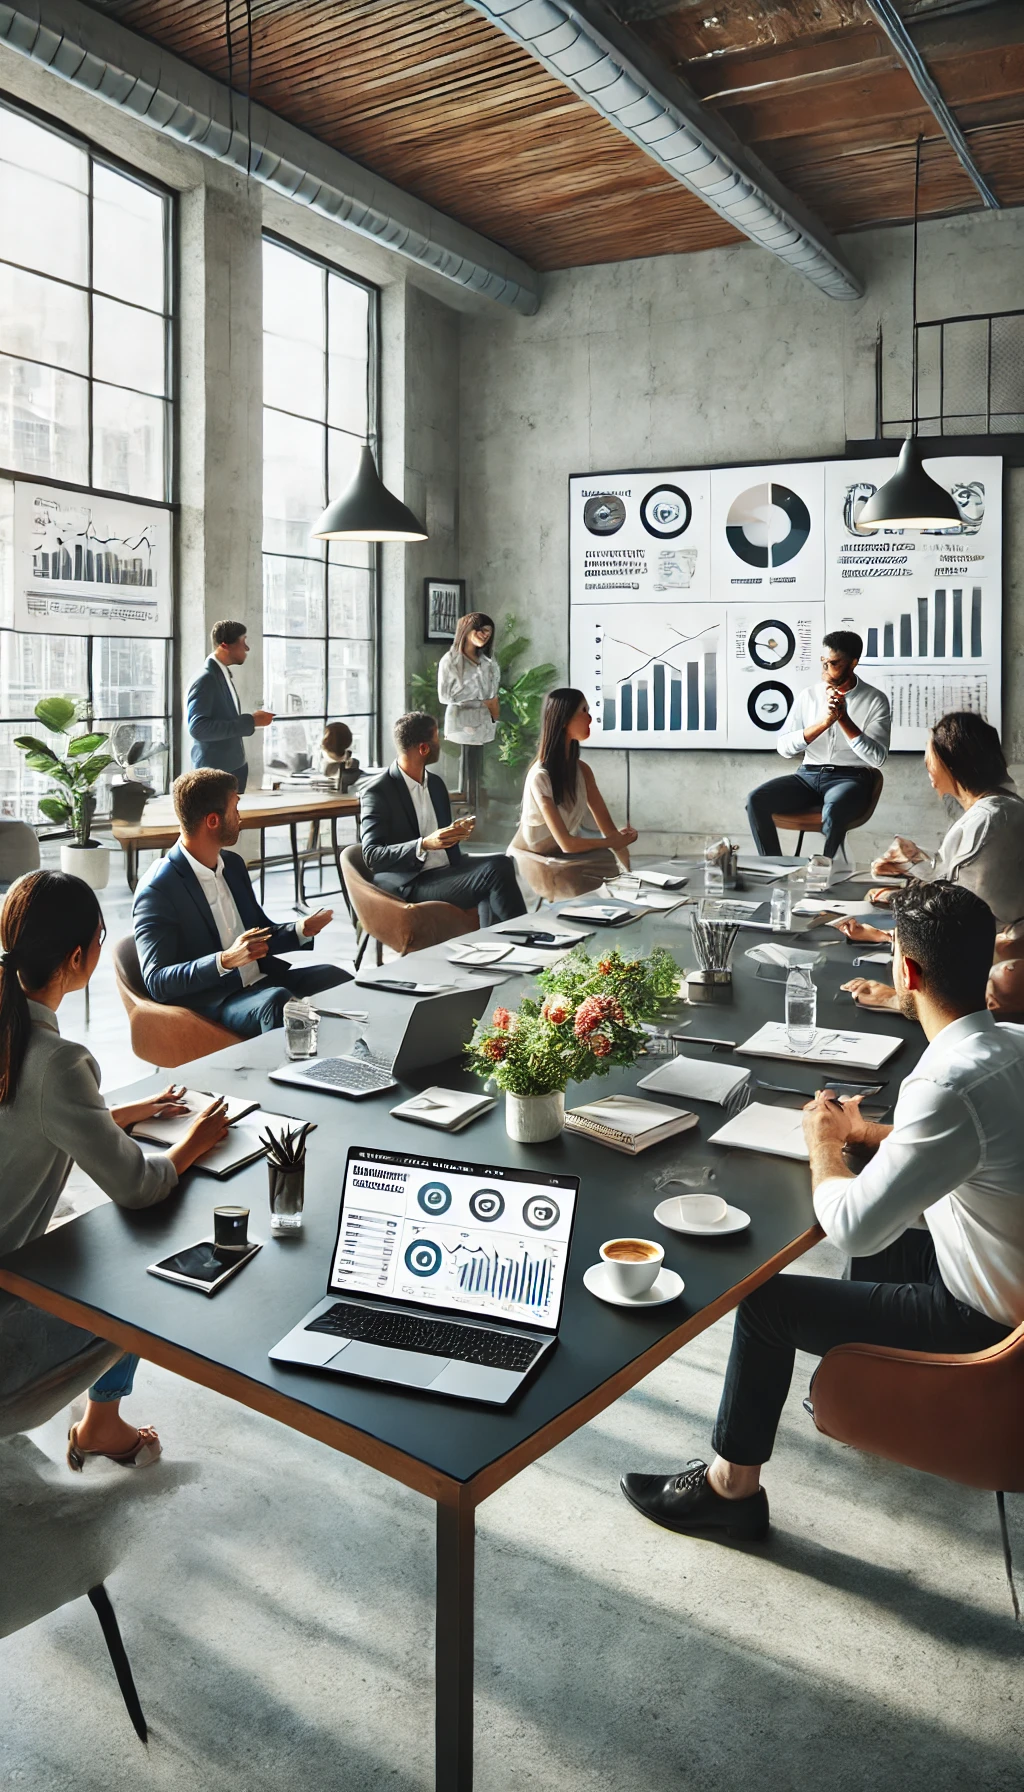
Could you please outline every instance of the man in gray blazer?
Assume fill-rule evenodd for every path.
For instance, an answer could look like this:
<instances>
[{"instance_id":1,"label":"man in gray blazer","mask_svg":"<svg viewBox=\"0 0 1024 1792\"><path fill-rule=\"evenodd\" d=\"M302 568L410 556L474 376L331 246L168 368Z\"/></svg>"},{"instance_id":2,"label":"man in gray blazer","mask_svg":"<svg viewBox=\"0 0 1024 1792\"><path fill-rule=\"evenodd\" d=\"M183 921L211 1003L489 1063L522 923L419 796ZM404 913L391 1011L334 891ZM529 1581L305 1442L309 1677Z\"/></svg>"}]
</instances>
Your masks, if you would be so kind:
<instances>
[{"instance_id":1,"label":"man in gray blazer","mask_svg":"<svg viewBox=\"0 0 1024 1792\"><path fill-rule=\"evenodd\" d=\"M226 620L215 623L211 632L212 652L200 674L190 687L187 700L187 726L192 739L191 757L194 768L210 768L230 771L236 778L240 795L245 791L248 773L243 741L259 727L266 727L274 718L272 712L262 709L244 713L232 678L231 667L243 665L250 650L247 640L247 626L242 622Z\"/></svg>"},{"instance_id":2,"label":"man in gray blazer","mask_svg":"<svg viewBox=\"0 0 1024 1792\"><path fill-rule=\"evenodd\" d=\"M436 718L423 712L412 712L398 719L393 731L398 756L387 771L360 793L360 839L364 862L376 885L409 901L441 900L461 907L477 906L482 927L525 913L525 905L515 874L514 861L504 854L465 856L460 845L474 832L475 817L466 817L452 824L449 793L442 779L426 769L440 758L440 742Z\"/></svg>"}]
</instances>

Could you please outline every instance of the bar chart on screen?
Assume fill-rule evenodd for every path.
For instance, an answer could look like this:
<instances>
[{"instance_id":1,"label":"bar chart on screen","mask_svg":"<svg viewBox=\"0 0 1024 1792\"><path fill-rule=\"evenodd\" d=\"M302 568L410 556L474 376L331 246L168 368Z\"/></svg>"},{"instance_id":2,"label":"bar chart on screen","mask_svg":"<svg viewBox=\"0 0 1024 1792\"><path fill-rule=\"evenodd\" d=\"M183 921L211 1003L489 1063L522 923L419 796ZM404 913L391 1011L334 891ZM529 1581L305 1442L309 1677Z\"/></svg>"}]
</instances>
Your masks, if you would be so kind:
<instances>
[{"instance_id":1,"label":"bar chart on screen","mask_svg":"<svg viewBox=\"0 0 1024 1792\"><path fill-rule=\"evenodd\" d=\"M987 626L983 626L983 594L981 585L936 586L930 594L909 599L906 606L891 616L869 623L864 632L865 645L864 662L893 659L948 660L979 660L987 656Z\"/></svg>"},{"instance_id":2,"label":"bar chart on screen","mask_svg":"<svg viewBox=\"0 0 1024 1792\"><path fill-rule=\"evenodd\" d=\"M712 606L692 606L676 611L648 605L604 605L573 613L574 630L585 629L590 669L588 695L594 717L593 740L603 745L666 746L679 743L684 735L719 742L725 734L725 692L720 661L726 617Z\"/></svg>"}]
</instances>

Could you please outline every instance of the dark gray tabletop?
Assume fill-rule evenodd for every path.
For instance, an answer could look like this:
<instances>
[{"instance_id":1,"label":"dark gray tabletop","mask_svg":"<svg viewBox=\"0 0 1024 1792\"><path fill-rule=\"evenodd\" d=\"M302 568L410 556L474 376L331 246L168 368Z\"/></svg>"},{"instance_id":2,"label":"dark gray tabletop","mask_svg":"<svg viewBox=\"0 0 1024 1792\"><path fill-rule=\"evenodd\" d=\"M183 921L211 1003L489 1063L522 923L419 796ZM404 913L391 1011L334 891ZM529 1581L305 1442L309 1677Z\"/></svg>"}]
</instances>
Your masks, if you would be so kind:
<instances>
[{"instance_id":1,"label":"dark gray tabletop","mask_svg":"<svg viewBox=\"0 0 1024 1792\"><path fill-rule=\"evenodd\" d=\"M707 1144L724 1117L722 1108L694 1102L700 1126L633 1159L568 1133L540 1146L518 1146L505 1135L503 1105L454 1137L392 1118L388 1110L405 1094L437 1081L462 1088L476 1086L457 1062L431 1066L397 1092L357 1102L270 1083L266 1074L284 1058L281 1032L236 1046L173 1073L196 1087L257 1097L263 1107L318 1123L308 1145L305 1228L299 1237L282 1241L270 1237L266 1166L262 1161L221 1182L194 1170L165 1204L141 1214L103 1205L1 1261L0 1270L14 1272L53 1305L53 1297L91 1311L98 1332L105 1317L133 1329L142 1353L174 1362L160 1344L188 1354L187 1372L320 1436L336 1421L367 1443L355 1451L385 1468L400 1455L407 1464L400 1477L429 1490L438 1480L478 1486L480 1498L608 1403L737 1301L741 1293L808 1247L816 1234L806 1165ZM352 1144L580 1176L581 1190L559 1342L546 1364L509 1407L495 1410L270 1363L266 1352L326 1290L346 1151ZM581 1282L603 1239L626 1232L657 1238L686 1285L680 1300L650 1311L623 1311L596 1301ZM252 1234L266 1241L264 1249L212 1299L146 1275L153 1260L210 1233L213 1206L226 1200L250 1205ZM750 1229L707 1242L668 1232L653 1219L656 1180L672 1167L691 1172L710 1161L716 1167L715 1191L751 1213ZM905 1044L883 1070L889 1101L924 1047L920 1029L895 1014L859 1011L837 990L858 950L824 929L807 943L828 943L826 964L817 971L820 1022L901 1035ZM691 1032L741 1041L766 1020L783 1018L784 985L757 977L743 951L766 934L739 935L732 1002L677 1011ZM669 943L682 965L692 965L687 910L650 916L608 938L631 951ZM568 1090L567 1103L629 1089L661 1060L646 1058L637 1066ZM758 1076L812 1091L822 1076L807 1065L739 1058ZM353 1004L400 1021L410 998L348 987ZM358 1030L351 1022L323 1019L321 1052L345 1050ZM405 961L403 972L453 969L441 952ZM527 985L519 979L501 984L495 999L513 1006ZM133 1085L136 1094L163 1086L165 1075ZM860 896L862 885L838 894Z\"/></svg>"}]
</instances>

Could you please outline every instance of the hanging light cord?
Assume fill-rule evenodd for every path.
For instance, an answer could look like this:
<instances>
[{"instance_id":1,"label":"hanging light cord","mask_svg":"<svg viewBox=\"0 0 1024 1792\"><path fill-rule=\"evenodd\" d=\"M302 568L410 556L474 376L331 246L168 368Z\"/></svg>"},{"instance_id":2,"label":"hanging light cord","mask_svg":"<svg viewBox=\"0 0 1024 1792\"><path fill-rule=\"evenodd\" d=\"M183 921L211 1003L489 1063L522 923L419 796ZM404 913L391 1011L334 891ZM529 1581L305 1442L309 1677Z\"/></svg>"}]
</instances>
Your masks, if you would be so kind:
<instances>
[{"instance_id":1,"label":"hanging light cord","mask_svg":"<svg viewBox=\"0 0 1024 1792\"><path fill-rule=\"evenodd\" d=\"M234 84L233 61L233 45L231 15L231 0L225 0L225 30L228 66L229 108L229 136L233 140L234 130Z\"/></svg>"},{"instance_id":2,"label":"hanging light cord","mask_svg":"<svg viewBox=\"0 0 1024 1792\"><path fill-rule=\"evenodd\" d=\"M251 177L252 167L252 131L251 127L252 113L253 45L253 23L252 0L245 0L247 45L246 130L247 143L246 166L247 177Z\"/></svg>"},{"instance_id":3,"label":"hanging light cord","mask_svg":"<svg viewBox=\"0 0 1024 1792\"><path fill-rule=\"evenodd\" d=\"M916 142L915 160L912 299L912 435L917 436L918 410L918 251L920 170L923 138L920 134Z\"/></svg>"}]
</instances>

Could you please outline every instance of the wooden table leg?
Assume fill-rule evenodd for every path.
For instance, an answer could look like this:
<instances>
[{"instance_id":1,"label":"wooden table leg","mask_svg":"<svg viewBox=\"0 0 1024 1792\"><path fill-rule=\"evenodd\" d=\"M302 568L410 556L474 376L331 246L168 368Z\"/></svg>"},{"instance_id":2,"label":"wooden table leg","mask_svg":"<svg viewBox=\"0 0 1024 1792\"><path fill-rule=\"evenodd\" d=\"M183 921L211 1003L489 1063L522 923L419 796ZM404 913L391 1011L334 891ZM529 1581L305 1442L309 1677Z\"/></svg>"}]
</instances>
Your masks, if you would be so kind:
<instances>
[{"instance_id":1,"label":"wooden table leg","mask_svg":"<svg viewBox=\"0 0 1024 1792\"><path fill-rule=\"evenodd\" d=\"M295 902L296 907L305 909L304 882L304 866L300 864L296 822L291 822L289 827L293 866Z\"/></svg>"},{"instance_id":2,"label":"wooden table leg","mask_svg":"<svg viewBox=\"0 0 1024 1792\"><path fill-rule=\"evenodd\" d=\"M436 1524L435 1755L435 1792L472 1792L473 1772L474 1615L475 1510L467 1499L454 1506L437 1503Z\"/></svg>"},{"instance_id":3,"label":"wooden table leg","mask_svg":"<svg viewBox=\"0 0 1024 1792\"><path fill-rule=\"evenodd\" d=\"M127 843L125 847L126 859L126 878L130 892L134 894L136 890L139 876L138 863L138 847L133 843Z\"/></svg>"},{"instance_id":4,"label":"wooden table leg","mask_svg":"<svg viewBox=\"0 0 1024 1792\"><path fill-rule=\"evenodd\" d=\"M356 919L346 887L341 859L341 849L337 831L337 816L333 814L330 821L332 850L339 880L339 887L350 919L357 928Z\"/></svg>"}]
</instances>

